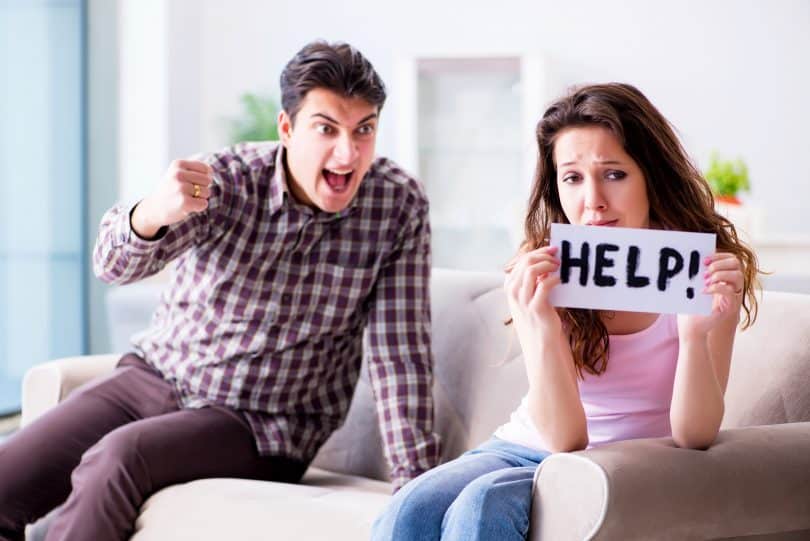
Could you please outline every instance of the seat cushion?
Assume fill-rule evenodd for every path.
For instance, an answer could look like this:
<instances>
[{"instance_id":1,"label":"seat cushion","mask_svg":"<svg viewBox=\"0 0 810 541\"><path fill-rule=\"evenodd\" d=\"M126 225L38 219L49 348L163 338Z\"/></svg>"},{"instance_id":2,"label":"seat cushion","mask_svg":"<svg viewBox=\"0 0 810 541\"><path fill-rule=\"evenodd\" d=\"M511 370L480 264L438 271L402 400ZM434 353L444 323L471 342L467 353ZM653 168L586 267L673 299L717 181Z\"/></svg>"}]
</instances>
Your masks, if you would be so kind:
<instances>
[{"instance_id":1,"label":"seat cushion","mask_svg":"<svg viewBox=\"0 0 810 541\"><path fill-rule=\"evenodd\" d=\"M317 540L356 540L369 538L372 523L390 500L391 485L387 483L310 468L300 485L237 479L205 479L169 487L155 494L146 501L136 522L136 531L132 541L164 541L169 533L171 540L218 541L225 539L266 541L294 539L298 541Z\"/></svg>"}]
</instances>

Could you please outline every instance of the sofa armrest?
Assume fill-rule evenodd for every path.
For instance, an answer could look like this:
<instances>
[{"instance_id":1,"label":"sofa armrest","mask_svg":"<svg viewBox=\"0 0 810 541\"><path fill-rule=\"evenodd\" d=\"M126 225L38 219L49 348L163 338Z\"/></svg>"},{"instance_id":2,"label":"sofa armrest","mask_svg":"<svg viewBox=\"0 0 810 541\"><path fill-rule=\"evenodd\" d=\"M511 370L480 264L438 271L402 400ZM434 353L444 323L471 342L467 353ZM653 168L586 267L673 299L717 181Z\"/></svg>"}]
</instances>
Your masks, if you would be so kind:
<instances>
[{"instance_id":1,"label":"sofa armrest","mask_svg":"<svg viewBox=\"0 0 810 541\"><path fill-rule=\"evenodd\" d=\"M24 376L22 387L22 406L21 425L25 426L57 404L78 387L90 380L111 371L121 357L120 353L100 355L73 357L56 360L37 365L28 370Z\"/></svg>"},{"instance_id":2,"label":"sofa armrest","mask_svg":"<svg viewBox=\"0 0 810 541\"><path fill-rule=\"evenodd\" d=\"M531 540L559 540L710 539L793 531L810 530L810 422L722 430L712 448L704 451L675 448L670 438L626 441L584 451L553 455L542 462L535 475Z\"/></svg>"}]
</instances>

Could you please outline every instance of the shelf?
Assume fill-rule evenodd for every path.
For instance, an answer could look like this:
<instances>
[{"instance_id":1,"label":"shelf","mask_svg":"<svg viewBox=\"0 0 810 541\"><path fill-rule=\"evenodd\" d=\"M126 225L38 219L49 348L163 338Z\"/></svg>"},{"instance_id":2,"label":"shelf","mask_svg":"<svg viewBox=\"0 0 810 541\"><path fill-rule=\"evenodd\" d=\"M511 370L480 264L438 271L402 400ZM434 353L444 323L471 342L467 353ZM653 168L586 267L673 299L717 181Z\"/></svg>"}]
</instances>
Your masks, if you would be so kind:
<instances>
[{"instance_id":1,"label":"shelf","mask_svg":"<svg viewBox=\"0 0 810 541\"><path fill-rule=\"evenodd\" d=\"M512 54L440 54L405 57L397 64L399 146L396 159L423 180L431 205L431 224L434 235L434 261L441 266L482 270L499 269L511 257L522 234L522 221L536 160L535 126L550 95L558 93L549 85L548 66L542 55L525 52Z\"/></svg>"}]
</instances>

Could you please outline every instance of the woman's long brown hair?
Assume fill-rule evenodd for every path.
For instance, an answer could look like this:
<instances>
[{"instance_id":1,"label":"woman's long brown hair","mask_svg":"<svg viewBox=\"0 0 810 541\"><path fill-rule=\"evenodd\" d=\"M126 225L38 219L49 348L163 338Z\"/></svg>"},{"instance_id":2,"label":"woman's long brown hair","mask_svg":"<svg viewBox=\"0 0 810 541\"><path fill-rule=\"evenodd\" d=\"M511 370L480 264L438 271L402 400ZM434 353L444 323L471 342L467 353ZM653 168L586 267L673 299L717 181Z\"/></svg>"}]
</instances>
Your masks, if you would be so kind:
<instances>
[{"instance_id":1,"label":"woman's long brown hair","mask_svg":"<svg viewBox=\"0 0 810 541\"><path fill-rule=\"evenodd\" d=\"M600 126L610 130L643 172L650 206L650 223L667 230L713 233L717 235L717 250L732 253L741 261L744 275L742 306L745 313L743 328L747 328L756 319L757 305L755 291L758 287L757 275L759 271L756 255L739 237L733 224L714 210L714 199L709 185L687 155L670 124L639 90L629 84L609 83L576 88L550 106L537 125L536 132L539 155L525 222L525 238L519 252L530 251L548 244L551 223L569 223L562 209L557 186L557 173L553 155L555 140L563 129L579 126ZM577 371L581 378L584 370L597 376L607 368L609 342L607 330L597 310L558 308L557 311L567 331Z\"/></svg>"}]
</instances>

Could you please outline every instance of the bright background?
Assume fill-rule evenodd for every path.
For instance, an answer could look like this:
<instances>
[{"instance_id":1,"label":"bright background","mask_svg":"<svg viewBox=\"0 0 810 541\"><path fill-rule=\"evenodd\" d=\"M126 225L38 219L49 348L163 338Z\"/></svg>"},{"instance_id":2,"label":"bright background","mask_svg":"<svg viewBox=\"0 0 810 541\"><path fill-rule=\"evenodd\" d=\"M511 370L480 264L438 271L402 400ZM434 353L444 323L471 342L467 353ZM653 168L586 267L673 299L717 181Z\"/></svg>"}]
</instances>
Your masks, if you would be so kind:
<instances>
[{"instance_id":1,"label":"bright background","mask_svg":"<svg viewBox=\"0 0 810 541\"><path fill-rule=\"evenodd\" d=\"M241 114L240 97L245 93L278 95L278 76L286 61L309 40L350 41L373 62L388 86L389 98L383 113L377 149L420 175L432 199L436 264L496 270L515 249L520 234L519 223L530 181L531 129L544 105L573 83L623 81L637 85L673 123L696 162L704 168L713 150L729 158L743 157L750 169L752 191L743 196L752 242L774 272L773 287L810 291L810 223L804 210L810 201L806 127L810 126L810 2L803 0L747 1L732 0L663 2L582 0L573 2L503 0L497 3L414 1L408 3L234 0L0 0L0 113L0 412L17 408L19 380L27 367L57 356L110 350L104 301L108 288L91 276L88 258L102 213L117 200L135 201L148 193L172 159L229 145L229 122ZM479 71L455 74L453 62L466 57L477 59ZM423 68L436 58L448 61L435 73Z\"/></svg>"}]
</instances>

